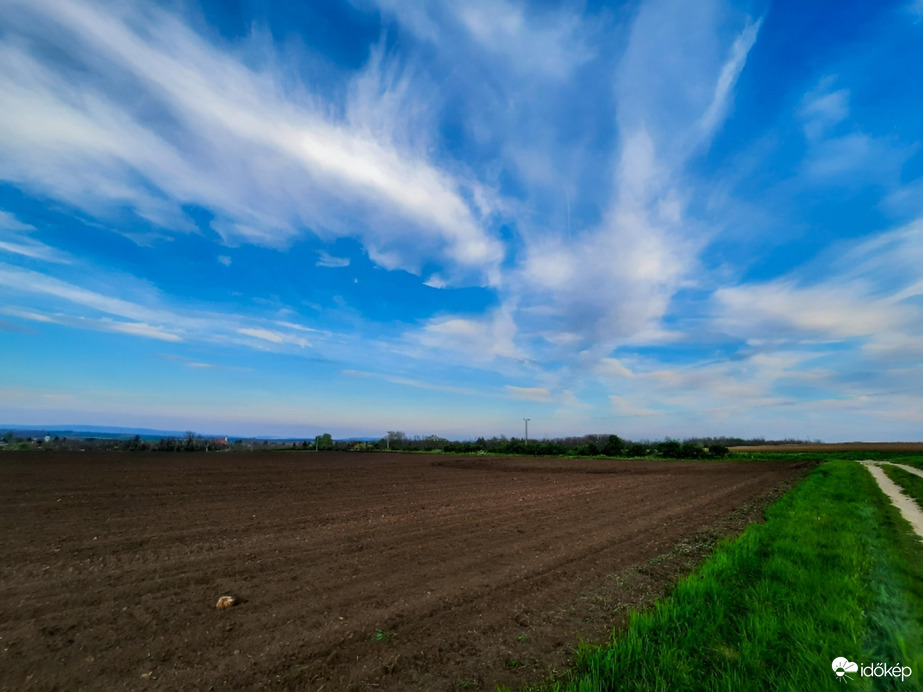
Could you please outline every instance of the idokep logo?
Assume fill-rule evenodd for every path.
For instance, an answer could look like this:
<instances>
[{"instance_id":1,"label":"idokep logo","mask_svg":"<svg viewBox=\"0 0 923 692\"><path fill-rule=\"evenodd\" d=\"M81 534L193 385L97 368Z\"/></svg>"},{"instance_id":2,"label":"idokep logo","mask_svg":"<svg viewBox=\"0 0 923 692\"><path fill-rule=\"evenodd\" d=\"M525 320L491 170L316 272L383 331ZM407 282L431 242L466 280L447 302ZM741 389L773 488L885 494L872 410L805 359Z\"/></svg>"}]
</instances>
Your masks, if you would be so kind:
<instances>
[{"instance_id":1,"label":"idokep logo","mask_svg":"<svg viewBox=\"0 0 923 692\"><path fill-rule=\"evenodd\" d=\"M904 679L912 675L912 669L908 666L902 666L899 664L892 666L882 663L860 666L854 662L850 661L844 657L839 657L833 660L832 665L833 670L839 681L844 682L848 679L853 679L848 673L859 673L861 677L890 677Z\"/></svg>"},{"instance_id":2,"label":"idokep logo","mask_svg":"<svg viewBox=\"0 0 923 692\"><path fill-rule=\"evenodd\" d=\"M840 680L845 682L846 679L851 679L853 678L846 673L854 673L858 671L858 665L854 662L850 662L844 657L838 657L832 661L832 667L835 673Z\"/></svg>"}]
</instances>

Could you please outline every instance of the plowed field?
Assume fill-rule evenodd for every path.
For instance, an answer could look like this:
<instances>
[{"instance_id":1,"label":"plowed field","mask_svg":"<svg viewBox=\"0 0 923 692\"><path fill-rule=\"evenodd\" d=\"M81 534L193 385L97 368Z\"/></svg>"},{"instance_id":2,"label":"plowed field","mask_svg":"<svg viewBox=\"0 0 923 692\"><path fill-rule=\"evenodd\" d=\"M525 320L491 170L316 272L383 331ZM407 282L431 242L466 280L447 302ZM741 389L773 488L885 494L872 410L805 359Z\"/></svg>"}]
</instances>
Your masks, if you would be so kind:
<instances>
[{"instance_id":1,"label":"plowed field","mask_svg":"<svg viewBox=\"0 0 923 692\"><path fill-rule=\"evenodd\" d=\"M308 452L248 454L103 454L3 453L0 460L0 687L5 690L50 689L404 689L444 690L532 682L563 662L579 636L601 636L620 610L616 597L628 587L616 576L670 550L803 470L795 464L529 459ZM234 608L215 610L216 599L226 593L242 599Z\"/></svg>"}]
</instances>

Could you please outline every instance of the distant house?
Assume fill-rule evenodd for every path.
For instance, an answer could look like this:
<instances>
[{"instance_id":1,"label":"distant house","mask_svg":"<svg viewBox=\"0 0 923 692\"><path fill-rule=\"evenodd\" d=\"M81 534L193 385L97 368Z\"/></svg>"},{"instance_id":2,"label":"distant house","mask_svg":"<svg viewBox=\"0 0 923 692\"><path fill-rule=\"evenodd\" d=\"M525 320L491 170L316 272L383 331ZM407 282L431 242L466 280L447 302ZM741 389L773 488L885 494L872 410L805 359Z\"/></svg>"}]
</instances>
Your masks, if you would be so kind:
<instances>
[{"instance_id":1,"label":"distant house","mask_svg":"<svg viewBox=\"0 0 923 692\"><path fill-rule=\"evenodd\" d=\"M210 448L227 448L228 444L228 437L222 438L212 438L206 440L206 451Z\"/></svg>"}]
</instances>

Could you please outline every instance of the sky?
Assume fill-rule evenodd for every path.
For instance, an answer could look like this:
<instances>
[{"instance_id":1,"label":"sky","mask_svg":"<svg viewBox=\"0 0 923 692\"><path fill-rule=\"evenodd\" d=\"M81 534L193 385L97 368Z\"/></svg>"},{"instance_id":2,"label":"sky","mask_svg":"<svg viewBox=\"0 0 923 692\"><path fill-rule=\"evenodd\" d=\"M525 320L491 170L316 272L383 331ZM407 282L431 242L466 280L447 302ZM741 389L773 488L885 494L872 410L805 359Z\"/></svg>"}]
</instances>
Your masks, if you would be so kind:
<instances>
[{"instance_id":1,"label":"sky","mask_svg":"<svg viewBox=\"0 0 923 692\"><path fill-rule=\"evenodd\" d=\"M143 3L102 0L0 0L0 423L138 426L237 435L382 435L388 430L461 439L487 435L521 436L526 416L531 438L611 432L633 440L715 435L836 440L923 440L923 1L834 3L649 0L626 2L323 0L299 3L264 0Z\"/></svg>"}]
</instances>

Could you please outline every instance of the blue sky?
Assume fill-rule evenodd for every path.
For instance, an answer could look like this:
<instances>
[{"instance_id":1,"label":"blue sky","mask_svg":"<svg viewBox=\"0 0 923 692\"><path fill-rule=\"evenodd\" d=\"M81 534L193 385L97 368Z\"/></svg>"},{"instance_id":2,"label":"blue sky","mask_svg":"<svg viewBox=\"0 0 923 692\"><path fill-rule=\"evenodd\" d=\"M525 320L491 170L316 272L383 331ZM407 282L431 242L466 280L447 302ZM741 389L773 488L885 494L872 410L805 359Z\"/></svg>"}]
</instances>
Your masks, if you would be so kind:
<instances>
[{"instance_id":1,"label":"blue sky","mask_svg":"<svg viewBox=\"0 0 923 692\"><path fill-rule=\"evenodd\" d=\"M0 0L0 422L140 426L247 435L382 434L387 430L458 437L519 433L525 415L535 436L614 432L631 439L715 435L883 440L923 438L923 55L923 2L515 2L511 0L411 3L395 0L289 3L256 0L152 3L46 0Z\"/></svg>"}]
</instances>

